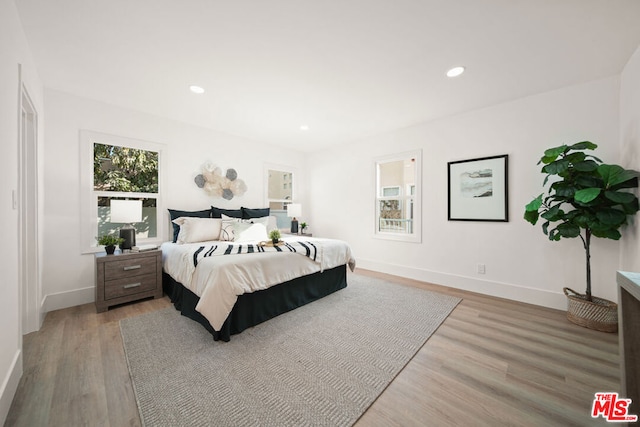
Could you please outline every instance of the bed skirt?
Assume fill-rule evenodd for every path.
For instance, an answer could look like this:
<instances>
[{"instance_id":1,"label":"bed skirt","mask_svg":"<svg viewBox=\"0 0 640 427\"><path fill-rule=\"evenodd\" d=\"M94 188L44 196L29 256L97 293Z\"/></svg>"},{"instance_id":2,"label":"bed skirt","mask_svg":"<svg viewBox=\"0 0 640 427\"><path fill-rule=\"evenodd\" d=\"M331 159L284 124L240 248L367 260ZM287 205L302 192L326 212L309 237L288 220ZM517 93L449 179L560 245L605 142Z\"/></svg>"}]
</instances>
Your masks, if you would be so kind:
<instances>
[{"instance_id":1,"label":"bed skirt","mask_svg":"<svg viewBox=\"0 0 640 427\"><path fill-rule=\"evenodd\" d=\"M321 298L346 287L347 266L343 265L331 269L294 279L257 292L240 295L230 314L224 323L220 331L215 331L206 318L194 309L200 298L163 271L163 290L170 298L175 307L183 315L203 325L213 336L214 340L230 341L230 336L284 313Z\"/></svg>"}]
</instances>

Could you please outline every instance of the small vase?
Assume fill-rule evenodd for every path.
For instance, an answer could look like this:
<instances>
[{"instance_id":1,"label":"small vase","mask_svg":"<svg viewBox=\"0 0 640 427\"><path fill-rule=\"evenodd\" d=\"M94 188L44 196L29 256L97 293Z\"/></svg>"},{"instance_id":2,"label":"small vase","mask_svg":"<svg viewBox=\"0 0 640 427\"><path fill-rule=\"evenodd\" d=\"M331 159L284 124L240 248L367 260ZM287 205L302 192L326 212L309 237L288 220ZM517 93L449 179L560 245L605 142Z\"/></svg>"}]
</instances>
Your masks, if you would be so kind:
<instances>
[{"instance_id":1,"label":"small vase","mask_svg":"<svg viewBox=\"0 0 640 427\"><path fill-rule=\"evenodd\" d=\"M276 239L272 239L272 242L275 247L278 243L280 241L278 240L280 239L274 238Z\"/></svg>"},{"instance_id":2,"label":"small vase","mask_svg":"<svg viewBox=\"0 0 640 427\"><path fill-rule=\"evenodd\" d=\"M105 245L105 250L108 255L113 255L115 251L116 247L115 245L107 245L106 247Z\"/></svg>"}]
</instances>

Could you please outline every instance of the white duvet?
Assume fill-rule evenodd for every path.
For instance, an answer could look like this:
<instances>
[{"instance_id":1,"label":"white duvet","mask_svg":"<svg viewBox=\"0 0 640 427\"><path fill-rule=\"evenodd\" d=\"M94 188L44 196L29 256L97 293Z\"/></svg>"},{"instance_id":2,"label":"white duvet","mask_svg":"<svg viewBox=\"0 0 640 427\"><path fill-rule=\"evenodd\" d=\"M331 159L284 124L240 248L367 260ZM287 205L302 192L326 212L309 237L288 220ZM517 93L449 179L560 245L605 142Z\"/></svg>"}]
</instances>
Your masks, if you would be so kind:
<instances>
[{"instance_id":1,"label":"white duvet","mask_svg":"<svg viewBox=\"0 0 640 427\"><path fill-rule=\"evenodd\" d=\"M222 242L216 241L185 244L162 243L163 270L198 296L200 300L196 308L210 323L215 330L219 330L234 306L239 295L256 291L306 275L347 264L353 271L355 264L350 248L346 242L339 240L292 236L283 238L284 242L299 241L309 241L318 249L315 261L303 253L285 252L267 252L223 255L206 257L198 260L197 267L194 266L193 253L202 246L237 244L233 242Z\"/></svg>"}]
</instances>

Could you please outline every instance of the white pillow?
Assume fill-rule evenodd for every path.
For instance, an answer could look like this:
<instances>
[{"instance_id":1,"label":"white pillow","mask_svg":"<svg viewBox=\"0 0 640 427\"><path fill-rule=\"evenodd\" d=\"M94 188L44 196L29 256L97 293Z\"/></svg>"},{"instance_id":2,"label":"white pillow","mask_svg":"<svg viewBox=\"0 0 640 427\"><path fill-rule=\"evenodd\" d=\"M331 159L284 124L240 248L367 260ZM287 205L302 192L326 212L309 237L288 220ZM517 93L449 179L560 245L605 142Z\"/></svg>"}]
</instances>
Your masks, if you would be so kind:
<instances>
[{"instance_id":1,"label":"white pillow","mask_svg":"<svg viewBox=\"0 0 640 427\"><path fill-rule=\"evenodd\" d=\"M238 241L238 236L239 232L245 231L250 225L259 224L263 225L265 230L264 237L260 231L255 231L260 238L253 238L241 241L258 240L268 240L268 232L277 228L277 218L274 216L246 219L234 218L221 214L221 220L222 220L220 237L219 240L224 241ZM245 226L238 226L235 224L245 224Z\"/></svg>"},{"instance_id":2,"label":"white pillow","mask_svg":"<svg viewBox=\"0 0 640 427\"><path fill-rule=\"evenodd\" d=\"M269 223L269 218L271 217L262 217L258 218L254 218L241 220L244 221L242 222L255 224L257 223L261 224L265 226L265 229L268 229Z\"/></svg>"},{"instance_id":3,"label":"white pillow","mask_svg":"<svg viewBox=\"0 0 640 427\"><path fill-rule=\"evenodd\" d=\"M232 218L222 214L221 223L221 229L219 237L219 240L224 241L234 241L235 235L234 224L242 222L240 218Z\"/></svg>"},{"instance_id":4,"label":"white pillow","mask_svg":"<svg viewBox=\"0 0 640 427\"><path fill-rule=\"evenodd\" d=\"M234 242L250 242L263 241L268 239L266 225L259 223L233 222L234 236Z\"/></svg>"},{"instance_id":5,"label":"white pillow","mask_svg":"<svg viewBox=\"0 0 640 427\"><path fill-rule=\"evenodd\" d=\"M180 244L216 240L218 240L221 233L222 220L214 218L180 217L172 221L181 227L177 238L176 243Z\"/></svg>"}]
</instances>

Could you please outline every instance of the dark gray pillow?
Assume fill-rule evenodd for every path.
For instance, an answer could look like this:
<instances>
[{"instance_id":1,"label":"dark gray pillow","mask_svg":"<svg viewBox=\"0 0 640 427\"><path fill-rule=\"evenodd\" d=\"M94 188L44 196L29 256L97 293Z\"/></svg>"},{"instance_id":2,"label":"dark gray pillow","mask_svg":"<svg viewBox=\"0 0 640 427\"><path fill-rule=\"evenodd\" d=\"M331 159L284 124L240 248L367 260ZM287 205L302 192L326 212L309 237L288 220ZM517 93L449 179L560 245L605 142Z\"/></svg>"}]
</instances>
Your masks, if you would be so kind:
<instances>
[{"instance_id":1,"label":"dark gray pillow","mask_svg":"<svg viewBox=\"0 0 640 427\"><path fill-rule=\"evenodd\" d=\"M259 218L266 217L270 215L270 208L254 208L256 209L241 207L242 213L242 218L245 219Z\"/></svg>"},{"instance_id":2,"label":"dark gray pillow","mask_svg":"<svg viewBox=\"0 0 640 427\"><path fill-rule=\"evenodd\" d=\"M242 218L242 210L240 209L233 210L225 209L215 207L211 207L212 218L221 218L222 213L223 214L229 217L236 218Z\"/></svg>"}]
</instances>

